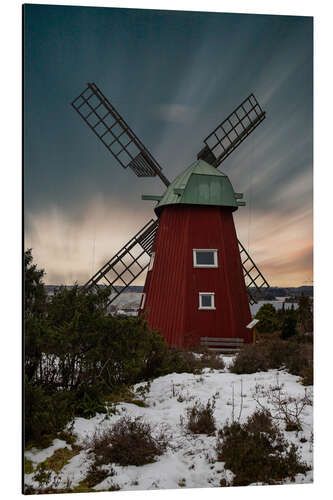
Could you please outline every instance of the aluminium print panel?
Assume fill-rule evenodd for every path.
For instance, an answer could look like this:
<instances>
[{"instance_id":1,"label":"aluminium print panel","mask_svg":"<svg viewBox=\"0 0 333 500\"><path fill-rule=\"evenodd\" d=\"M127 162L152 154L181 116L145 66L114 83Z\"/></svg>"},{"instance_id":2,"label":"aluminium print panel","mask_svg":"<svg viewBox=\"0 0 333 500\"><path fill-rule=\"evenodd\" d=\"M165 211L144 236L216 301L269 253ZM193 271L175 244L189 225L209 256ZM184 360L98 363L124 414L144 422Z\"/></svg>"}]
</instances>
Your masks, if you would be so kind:
<instances>
[{"instance_id":1,"label":"aluminium print panel","mask_svg":"<svg viewBox=\"0 0 333 500\"><path fill-rule=\"evenodd\" d=\"M132 491L305 483L313 482L313 268L312 264L313 66L313 17L218 13L27 4L23 6L24 240L24 314L23 451L22 491L25 495L109 491Z\"/></svg>"}]
</instances>

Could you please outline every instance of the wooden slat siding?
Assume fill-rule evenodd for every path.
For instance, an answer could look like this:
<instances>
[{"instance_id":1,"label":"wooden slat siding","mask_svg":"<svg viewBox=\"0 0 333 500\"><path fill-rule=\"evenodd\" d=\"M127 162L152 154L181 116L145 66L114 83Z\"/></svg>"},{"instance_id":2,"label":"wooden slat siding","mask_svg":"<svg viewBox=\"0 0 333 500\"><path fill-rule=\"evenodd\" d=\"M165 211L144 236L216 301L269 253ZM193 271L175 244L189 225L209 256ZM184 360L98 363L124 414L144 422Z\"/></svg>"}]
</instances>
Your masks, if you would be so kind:
<instances>
[{"instance_id":1,"label":"wooden slat siding","mask_svg":"<svg viewBox=\"0 0 333 500\"><path fill-rule=\"evenodd\" d=\"M208 337L201 337L200 340L203 341L225 341L240 342L244 342L244 339L242 338L226 338Z\"/></svg>"},{"instance_id":2,"label":"wooden slat siding","mask_svg":"<svg viewBox=\"0 0 333 500\"><path fill-rule=\"evenodd\" d=\"M244 338L228 338L206 337L200 337L201 345L207 346L208 350L212 350L228 352L234 352L238 351L244 343Z\"/></svg>"},{"instance_id":3,"label":"wooden slat siding","mask_svg":"<svg viewBox=\"0 0 333 500\"><path fill-rule=\"evenodd\" d=\"M238 348L212 348L208 347L208 351L220 352L225 354L228 353L235 353L240 351L240 349Z\"/></svg>"},{"instance_id":4,"label":"wooden slat siding","mask_svg":"<svg viewBox=\"0 0 333 500\"><path fill-rule=\"evenodd\" d=\"M253 343L253 332L244 326L250 323L251 317L239 252L238 243L231 212L228 208L196 205L170 205L163 208L159 221L159 226L152 251L156 252L153 268L148 272L143 292L147 294L143 310L150 328L154 330L160 330L170 346L181 347L200 342L200 337L230 334L234 338L244 338L244 343ZM218 248L218 267L214 269L193 268L193 248ZM216 310L199 310L199 291L215 291L215 300Z\"/></svg>"},{"instance_id":5,"label":"wooden slat siding","mask_svg":"<svg viewBox=\"0 0 333 500\"><path fill-rule=\"evenodd\" d=\"M215 341L202 341L201 344L209 344L213 345L220 344L224 343L222 344L226 345L235 345L242 344L242 342L238 341L233 342Z\"/></svg>"},{"instance_id":6,"label":"wooden slat siding","mask_svg":"<svg viewBox=\"0 0 333 500\"><path fill-rule=\"evenodd\" d=\"M213 347L232 347L240 347L244 344L238 343L232 343L234 344L228 343L215 343L207 342L209 343L200 344L203 345Z\"/></svg>"},{"instance_id":7,"label":"wooden slat siding","mask_svg":"<svg viewBox=\"0 0 333 500\"><path fill-rule=\"evenodd\" d=\"M243 347L243 344L239 343L231 344L218 343L220 344L205 343L207 344L201 344L202 346L216 348L222 347L227 349L230 348L239 348Z\"/></svg>"}]
</instances>

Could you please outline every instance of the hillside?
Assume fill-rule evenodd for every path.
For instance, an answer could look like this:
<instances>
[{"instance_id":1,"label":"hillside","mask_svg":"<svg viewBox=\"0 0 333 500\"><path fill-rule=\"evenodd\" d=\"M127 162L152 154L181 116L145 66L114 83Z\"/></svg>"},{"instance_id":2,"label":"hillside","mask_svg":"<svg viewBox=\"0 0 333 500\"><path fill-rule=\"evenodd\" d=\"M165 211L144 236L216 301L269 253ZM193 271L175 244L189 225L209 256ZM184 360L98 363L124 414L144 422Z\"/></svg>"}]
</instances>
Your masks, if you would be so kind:
<instances>
[{"instance_id":1,"label":"hillside","mask_svg":"<svg viewBox=\"0 0 333 500\"><path fill-rule=\"evenodd\" d=\"M88 491L83 488L93 484L91 491L116 489L125 490L134 490L180 488L216 487L229 484L234 478L235 474L217 459L216 445L217 433L210 435L188 433L184 427L187 409L200 400L205 406L208 400L215 401L214 415L217 429L233 420L243 423L258 407L256 400L259 393L279 387L289 396L301 401L305 394L305 389L298 380L298 377L281 370L239 375L229 372L227 367L233 358L224 357L226 368L222 370L204 369L203 374L175 373L155 379L150 386L142 383L133 387L137 394L141 393L142 405L125 402L107 406L108 414L98 414L91 419L75 418L71 429L75 437L75 444L68 444L62 439L56 439L49 448L42 450L33 449L26 451L25 456L31 463L32 470L25 477L25 484L38 490L50 486L56 490L63 489L67 491ZM95 433L100 433L125 416L135 418L139 417L150 424L155 436L162 433L167 437L168 445L164 453L146 465L136 466L131 465L125 466L114 463L102 466L102 472L98 475L95 469L95 485L91 478L94 460L89 443ZM312 463L313 459L312 442L312 408L307 404L301 414L302 431L287 431L282 421L278 423L284 438L298 447L300 459L306 463L310 470L303 474L297 474L295 478L296 483L308 483L313 481ZM51 472L46 483L41 484L37 468L40 463L48 464L52 463L51 457L67 448L69 458L57 472ZM263 396L261 403L274 412L274 405ZM310 402L312 387L307 387L307 393ZM282 483L289 483L291 479L285 479Z\"/></svg>"}]
</instances>

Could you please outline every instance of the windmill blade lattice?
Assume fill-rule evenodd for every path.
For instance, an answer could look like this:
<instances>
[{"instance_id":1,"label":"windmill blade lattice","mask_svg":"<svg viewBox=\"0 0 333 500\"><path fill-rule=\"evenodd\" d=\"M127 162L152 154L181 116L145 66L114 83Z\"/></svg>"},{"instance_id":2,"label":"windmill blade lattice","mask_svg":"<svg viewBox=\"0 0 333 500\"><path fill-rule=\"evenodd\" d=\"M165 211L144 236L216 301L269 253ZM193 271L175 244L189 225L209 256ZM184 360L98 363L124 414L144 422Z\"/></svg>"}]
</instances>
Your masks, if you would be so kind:
<instances>
[{"instance_id":1,"label":"windmill blade lattice","mask_svg":"<svg viewBox=\"0 0 333 500\"><path fill-rule=\"evenodd\" d=\"M261 293L265 289L270 287L268 283L259 269L256 265L253 260L240 241L238 240L240 255L244 276L246 286L250 304L258 303L250 289L250 287L255 287L255 293Z\"/></svg>"},{"instance_id":2,"label":"windmill blade lattice","mask_svg":"<svg viewBox=\"0 0 333 500\"><path fill-rule=\"evenodd\" d=\"M219 166L248 136L265 118L266 114L261 108L257 100L253 94L250 94L243 102L204 139L205 147L198 153L197 158L206 161L215 167Z\"/></svg>"},{"instance_id":3,"label":"windmill blade lattice","mask_svg":"<svg viewBox=\"0 0 333 500\"><path fill-rule=\"evenodd\" d=\"M88 281L83 288L99 288L99 286L104 286L110 290L110 299L107 305L109 305L134 282L149 265L152 247L158 226L158 221L152 219L125 245L98 271Z\"/></svg>"},{"instance_id":4,"label":"windmill blade lattice","mask_svg":"<svg viewBox=\"0 0 333 500\"><path fill-rule=\"evenodd\" d=\"M88 83L87 88L71 103L73 107L89 127L119 163L124 168L130 167L138 177L151 177L158 176L167 187L170 183L167 178L163 175L161 167L155 159L127 124L114 107L99 89L95 83Z\"/></svg>"}]
</instances>

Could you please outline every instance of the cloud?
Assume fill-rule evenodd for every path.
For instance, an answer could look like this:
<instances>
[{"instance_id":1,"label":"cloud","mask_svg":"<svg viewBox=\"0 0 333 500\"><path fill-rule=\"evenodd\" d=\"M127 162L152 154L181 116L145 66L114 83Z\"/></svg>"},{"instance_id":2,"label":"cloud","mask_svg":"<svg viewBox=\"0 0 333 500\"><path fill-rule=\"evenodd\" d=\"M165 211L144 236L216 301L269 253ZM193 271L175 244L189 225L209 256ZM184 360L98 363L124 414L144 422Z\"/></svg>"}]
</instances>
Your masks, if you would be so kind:
<instances>
[{"instance_id":1,"label":"cloud","mask_svg":"<svg viewBox=\"0 0 333 500\"><path fill-rule=\"evenodd\" d=\"M122 66L123 52L110 39L109 23L94 25L100 29L87 31L94 16L92 11L84 21L76 25L78 39L86 40L85 63L80 63L79 43L72 47L72 38L63 38L59 16L49 18L54 34L59 33L63 50L62 67L58 67L56 81L48 61L57 59L57 43L50 47L43 42L50 36L37 17L34 25L36 36L26 55L31 67L27 118L25 166L26 245L33 247L37 263L46 268L48 283L84 281L135 233L152 214L149 204L140 204L138 193L161 194L163 188L157 178L136 178L133 173L122 169L72 111L69 104L75 88L79 88L86 79L87 71L95 75L103 90L163 167L163 172L170 180L192 162L203 145L202 139L252 90L267 113L267 120L220 166L229 176L236 191L243 192L248 205L235 214L239 237L272 284L301 284L312 272L311 250L312 240L312 19L283 16L258 16L202 14L162 14L143 13L139 26L133 17L135 29L131 33L123 22L117 23L110 9L113 32L126 54L128 64ZM109 48L96 60L96 45ZM130 11L119 12L120 19L132 15ZM119 67L116 79L111 68ZM49 99L50 87L55 98ZM143 37L136 37L137 27Z\"/></svg>"},{"instance_id":2,"label":"cloud","mask_svg":"<svg viewBox=\"0 0 333 500\"><path fill-rule=\"evenodd\" d=\"M190 123L193 119L196 112L195 108L179 104L163 104L158 107L156 111L156 116L161 119L168 122L172 123L181 124Z\"/></svg>"},{"instance_id":3,"label":"cloud","mask_svg":"<svg viewBox=\"0 0 333 500\"><path fill-rule=\"evenodd\" d=\"M259 212L252 214L251 220L240 214L235 217L238 237L248 251L271 286L298 286L303 285L305 281L312 280L313 268L312 256L313 252L312 215L312 205L301 207L293 213L286 211L281 213Z\"/></svg>"},{"instance_id":4,"label":"cloud","mask_svg":"<svg viewBox=\"0 0 333 500\"><path fill-rule=\"evenodd\" d=\"M34 259L38 266L45 269L46 273L45 283L50 284L72 284L76 281L83 284L144 226L148 221L143 207L134 211L104 200L100 198L94 198L80 213L68 212L55 207L38 214L26 213L25 248L32 248ZM143 276L141 282L145 281Z\"/></svg>"},{"instance_id":5,"label":"cloud","mask_svg":"<svg viewBox=\"0 0 333 500\"><path fill-rule=\"evenodd\" d=\"M56 207L38 214L28 213L26 217L25 246L33 248L33 256L38 266L46 270L46 284L73 284L76 280L82 285L127 242L149 219L145 206L137 207L135 211L129 208L127 210L117 202L106 200L100 197L90 201L84 209L68 212ZM274 286L299 286L312 279L312 205L291 213L254 212L250 221L247 213L240 210L235 214L235 222L238 236L270 284ZM144 272L139 278L136 284L143 284L145 279Z\"/></svg>"}]
</instances>

